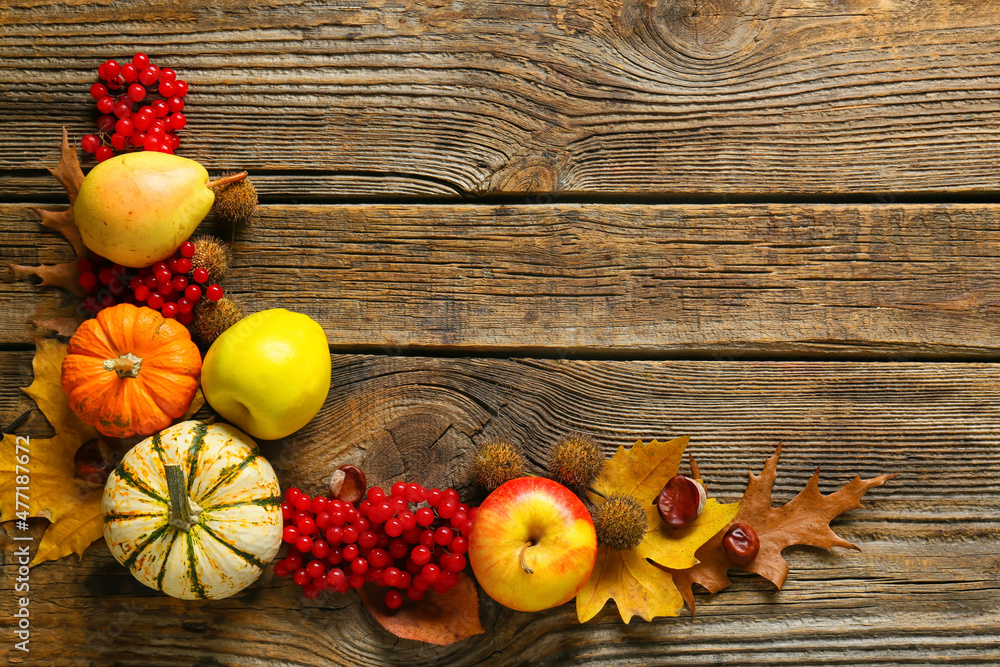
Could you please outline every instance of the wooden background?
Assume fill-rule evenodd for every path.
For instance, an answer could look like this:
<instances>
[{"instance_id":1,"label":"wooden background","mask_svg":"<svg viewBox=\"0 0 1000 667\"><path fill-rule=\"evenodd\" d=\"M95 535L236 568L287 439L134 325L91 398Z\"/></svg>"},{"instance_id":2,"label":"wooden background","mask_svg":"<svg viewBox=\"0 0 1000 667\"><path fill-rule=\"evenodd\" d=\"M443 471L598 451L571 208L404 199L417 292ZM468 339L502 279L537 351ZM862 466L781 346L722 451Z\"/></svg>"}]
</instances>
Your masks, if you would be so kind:
<instances>
[{"instance_id":1,"label":"wooden background","mask_svg":"<svg viewBox=\"0 0 1000 667\"><path fill-rule=\"evenodd\" d=\"M77 138L95 126L89 87L98 63L142 50L192 84L181 152L212 170L249 169L265 203L256 226L239 237L229 289L259 309L285 305L322 322L333 353L333 387L323 412L302 432L266 447L284 482L314 490L341 462L365 460L377 482L409 478L471 490L466 471L474 444L501 433L523 441L537 467L556 438L570 431L590 432L610 454L620 444L687 433L712 493L733 501L779 440L785 443L775 498L790 500L819 463L826 492L859 474L901 473L834 526L862 552L790 549L791 576L782 592L749 575L715 596L699 595L698 615L621 625L613 605L582 626L571 604L539 615L510 612L485 599L480 615L487 633L446 648L395 639L368 617L354 594L307 601L270 573L236 598L205 604L172 600L139 585L97 542L82 559L43 564L31 572L32 653L13 652L11 542L3 536L0 619L10 663L47 665L731 665L994 664L1000 661L1000 418L998 412L1000 185L1000 9L986 0L319 0L99 2L26 0L0 6L0 256L4 264L64 261L72 250L24 207L66 204L65 196L43 168L56 164L62 124ZM66 295L24 283L0 282L0 422L7 423L32 403L17 389L31 383L32 313L66 305ZM42 437L52 431L37 413L21 432Z\"/></svg>"}]
</instances>

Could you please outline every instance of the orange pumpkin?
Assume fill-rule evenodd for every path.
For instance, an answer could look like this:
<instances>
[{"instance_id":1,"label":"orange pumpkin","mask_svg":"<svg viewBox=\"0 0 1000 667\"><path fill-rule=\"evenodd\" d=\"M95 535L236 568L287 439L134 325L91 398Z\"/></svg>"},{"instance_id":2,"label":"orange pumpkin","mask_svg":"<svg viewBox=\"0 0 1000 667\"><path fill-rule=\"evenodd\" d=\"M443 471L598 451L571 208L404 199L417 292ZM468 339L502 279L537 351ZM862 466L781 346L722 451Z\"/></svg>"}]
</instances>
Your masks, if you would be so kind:
<instances>
[{"instance_id":1,"label":"orange pumpkin","mask_svg":"<svg viewBox=\"0 0 1000 667\"><path fill-rule=\"evenodd\" d=\"M68 353L63 362L61 381L70 406L82 421L93 426L102 434L114 437L147 436L166 428L189 408L196 393L201 366L200 354L187 329L177 321L163 317L153 309L126 304L121 304L101 310L96 318L83 322L69 341Z\"/></svg>"}]
</instances>

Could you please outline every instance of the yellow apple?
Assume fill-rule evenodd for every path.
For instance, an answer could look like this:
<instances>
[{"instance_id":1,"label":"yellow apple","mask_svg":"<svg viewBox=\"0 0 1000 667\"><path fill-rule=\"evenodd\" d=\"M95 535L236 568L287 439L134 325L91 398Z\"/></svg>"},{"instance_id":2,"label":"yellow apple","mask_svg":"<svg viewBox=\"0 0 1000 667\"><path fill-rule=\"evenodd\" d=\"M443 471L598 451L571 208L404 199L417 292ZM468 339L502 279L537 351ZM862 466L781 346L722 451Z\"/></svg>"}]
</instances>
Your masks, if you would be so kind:
<instances>
[{"instance_id":1,"label":"yellow apple","mask_svg":"<svg viewBox=\"0 0 1000 667\"><path fill-rule=\"evenodd\" d=\"M506 482L491 493L477 509L468 547L468 558L477 579L485 592L502 605L521 611L537 611L560 605L571 600L589 579L597 554L597 540L592 518L581 500L565 486L546 478L522 477Z\"/></svg>"},{"instance_id":2,"label":"yellow apple","mask_svg":"<svg viewBox=\"0 0 1000 667\"><path fill-rule=\"evenodd\" d=\"M326 335L320 325L306 315L282 309L272 309L256 313L241 320L221 334L206 353L202 367L201 382L205 399L223 417L251 435L263 439L279 439L299 430L317 414L326 399L331 383L331 362Z\"/></svg>"},{"instance_id":3,"label":"yellow apple","mask_svg":"<svg viewBox=\"0 0 1000 667\"><path fill-rule=\"evenodd\" d=\"M209 177L205 168L195 161L170 154L151 151L142 151L122 154L101 162L90 171L82 183L73 207L74 218L84 243L90 250L121 265L136 268L148 266L170 256L193 232L212 207L215 196L208 182Z\"/></svg>"}]
</instances>

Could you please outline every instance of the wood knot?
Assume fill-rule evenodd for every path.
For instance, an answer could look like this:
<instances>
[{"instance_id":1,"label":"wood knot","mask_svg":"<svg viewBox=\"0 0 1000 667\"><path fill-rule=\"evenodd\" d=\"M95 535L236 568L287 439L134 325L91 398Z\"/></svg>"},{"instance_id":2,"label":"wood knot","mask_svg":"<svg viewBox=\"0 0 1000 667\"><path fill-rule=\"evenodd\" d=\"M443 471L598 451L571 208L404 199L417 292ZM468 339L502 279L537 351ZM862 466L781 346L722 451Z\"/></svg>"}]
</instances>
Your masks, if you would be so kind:
<instances>
[{"instance_id":1,"label":"wood knot","mask_svg":"<svg viewBox=\"0 0 1000 667\"><path fill-rule=\"evenodd\" d=\"M767 18L770 0L646 0L649 4L648 18L654 31L671 50L695 59L716 59L742 53L750 49L762 30L762 19Z\"/></svg>"},{"instance_id":2,"label":"wood knot","mask_svg":"<svg viewBox=\"0 0 1000 667\"><path fill-rule=\"evenodd\" d=\"M513 159L501 170L494 174L491 180L495 190L507 193L543 193L556 191L559 185L556 167L543 157L528 156Z\"/></svg>"},{"instance_id":3,"label":"wood knot","mask_svg":"<svg viewBox=\"0 0 1000 667\"><path fill-rule=\"evenodd\" d=\"M475 447L471 439L465 432L475 427L462 422L476 423L486 421L486 417L470 416L460 412L448 416L448 406L439 406L440 413L419 405L415 398L409 398L414 404L393 406L401 414L381 428L367 432L366 443L367 454L364 467L370 485L388 486L401 479L420 479L428 486L448 487L462 482L462 475L455 474L454 461L470 460L470 453Z\"/></svg>"}]
</instances>

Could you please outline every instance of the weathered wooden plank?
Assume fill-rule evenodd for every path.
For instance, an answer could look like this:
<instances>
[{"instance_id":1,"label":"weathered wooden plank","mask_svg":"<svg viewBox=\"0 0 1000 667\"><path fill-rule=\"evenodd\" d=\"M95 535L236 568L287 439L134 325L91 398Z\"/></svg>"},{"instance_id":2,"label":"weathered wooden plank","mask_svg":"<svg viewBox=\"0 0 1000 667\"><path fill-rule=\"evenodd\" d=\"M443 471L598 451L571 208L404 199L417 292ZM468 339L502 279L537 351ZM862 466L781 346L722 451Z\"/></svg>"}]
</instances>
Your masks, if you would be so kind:
<instances>
[{"instance_id":1,"label":"weathered wooden plank","mask_svg":"<svg viewBox=\"0 0 1000 667\"><path fill-rule=\"evenodd\" d=\"M944 550L939 542L865 542L861 553L789 552L791 572L787 586L779 593L757 579L739 578L735 586L715 596L700 595L698 615L623 625L612 607L585 625L578 625L572 605L537 614L508 612L487 599L479 614L488 632L448 648L392 638L366 614L354 593L304 600L295 586L268 571L252 589L226 601L191 604L162 596L136 582L100 544L90 549L81 564L69 560L40 566L31 575L32 644L28 657L8 650L9 664L80 666L112 662L121 666L154 667L178 665L341 666L538 665L732 664L737 665L836 665L995 664L999 659L994 554L1000 544L993 538L949 545ZM5 632L10 633L13 595L0 600Z\"/></svg>"},{"instance_id":2,"label":"weathered wooden plank","mask_svg":"<svg viewBox=\"0 0 1000 667\"><path fill-rule=\"evenodd\" d=\"M416 179L394 174L358 176L325 172L300 172L276 173L264 171L254 172L249 176L261 200L266 202L297 203L362 200L375 202L387 198L420 198L423 202L427 198L456 198L461 194L449 186L424 179ZM33 201L37 200L58 201L65 199L65 193L57 181L46 172L31 170L23 172L0 171L0 195L7 202ZM54 168L58 159L57 150L45 164ZM90 165L86 157L81 153L85 171L89 171ZM529 198L528 204L535 200Z\"/></svg>"},{"instance_id":3,"label":"weathered wooden plank","mask_svg":"<svg viewBox=\"0 0 1000 667\"><path fill-rule=\"evenodd\" d=\"M0 169L30 169L52 159L64 122L76 137L94 125L87 90L98 63L142 49L181 71L193 86L182 153L217 167L334 172L318 189L355 191L558 192L841 193L892 191L995 191L1000 170L996 163L1000 56L994 44L1000 16L989 2L874 2L870 0L691 0L426 2L369 0L354 3L220 2L151 2L135 8L86 0L67 4L23 3L9 7L0 18L0 122L11 141L0 144Z\"/></svg>"},{"instance_id":4,"label":"weathered wooden plank","mask_svg":"<svg viewBox=\"0 0 1000 667\"><path fill-rule=\"evenodd\" d=\"M506 435L526 443L532 466L541 465L554 438L573 430L593 434L608 452L634 440L688 433L711 492L731 501L741 493L748 468L758 469L779 439L785 444L774 501L790 500L819 463L825 492L854 476L895 470L900 476L865 499L866 507L837 520L836 528L862 552L792 550L788 555L792 571L781 593L748 576L717 596L699 596L698 616L621 625L612 606L587 625L577 625L572 605L539 614L512 613L486 600L480 614L488 633L446 649L388 637L365 613L355 596L327 596L309 604L288 584L266 573L262 581L236 598L212 603L187 603L160 596L136 583L98 544L78 563L72 559L43 565L31 571L32 653L26 664L83 665L112 661L121 665L215 664L302 665L738 664L742 665L992 663L1000 659L1000 617L997 613L997 550L1000 546L1000 452L996 411L1000 369L987 364L541 361L334 355L332 393L319 417L301 433L264 447L285 485L294 484L314 491L341 461L362 459L376 481L389 482L406 475L433 484L455 484L467 498L475 495L464 478L472 446L491 436ZM0 353L2 374L23 367L31 353ZM0 392L0 417L15 413L16 392L6 382ZM13 601L6 595L0 601L2 623L9 628ZM7 586L14 568L5 547L2 571ZM45 434L37 421L26 432Z\"/></svg>"},{"instance_id":5,"label":"weathered wooden plank","mask_svg":"<svg viewBox=\"0 0 1000 667\"><path fill-rule=\"evenodd\" d=\"M997 205L800 205L636 206L559 204L527 206L264 206L254 229L236 239L236 264L227 286L255 309L287 307L307 313L323 324L332 345L340 351L365 346L548 354L619 354L839 356L865 355L994 359L1000 346L997 327L1000 209ZM38 225L30 211L17 205L0 205L0 227L5 228L3 260L16 263L59 262L71 256L68 244ZM0 341L31 342L23 322L39 307L59 302L53 291L0 283Z\"/></svg>"},{"instance_id":6,"label":"weathered wooden plank","mask_svg":"<svg viewBox=\"0 0 1000 667\"><path fill-rule=\"evenodd\" d=\"M282 484L314 490L346 459L356 461L367 454L374 484L406 475L423 478L429 485L454 484L466 492L468 455L475 443L493 436L510 437L525 445L534 471L542 470L550 447L561 436L574 431L590 432L611 455L618 446L675 434L692 433L691 449L712 489L723 496L738 497L745 487L748 468L760 466L780 441L785 444L776 491L791 497L821 463L825 485L842 484L856 474L900 473L900 481L880 490L878 506L867 512L883 521L903 517L916 538L944 515L958 522L1000 521L1000 461L994 405L1000 401L1000 365L975 363L841 362L611 361L441 358L380 355L333 355L333 382L328 402L309 428L264 448L279 470ZM31 351L1 352L0 420L6 424L32 403L17 389L31 383ZM37 412L22 432L35 436L52 435Z\"/></svg>"}]
</instances>

